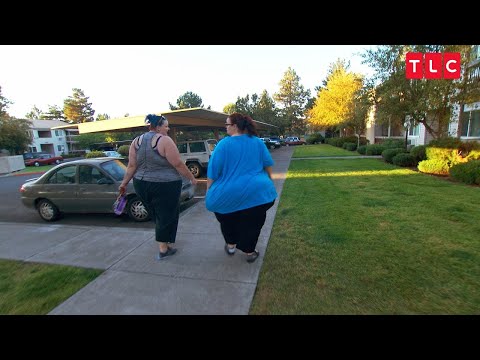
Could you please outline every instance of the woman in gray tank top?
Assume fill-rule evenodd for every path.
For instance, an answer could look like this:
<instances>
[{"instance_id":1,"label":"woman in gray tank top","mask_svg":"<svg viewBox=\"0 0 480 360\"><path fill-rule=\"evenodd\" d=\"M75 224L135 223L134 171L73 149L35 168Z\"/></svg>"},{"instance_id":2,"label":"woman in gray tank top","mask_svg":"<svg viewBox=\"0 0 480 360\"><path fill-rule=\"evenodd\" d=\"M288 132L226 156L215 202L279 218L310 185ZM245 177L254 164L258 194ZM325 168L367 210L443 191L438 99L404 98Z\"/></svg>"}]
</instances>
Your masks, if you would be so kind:
<instances>
[{"instance_id":1,"label":"woman in gray tank top","mask_svg":"<svg viewBox=\"0 0 480 360\"><path fill-rule=\"evenodd\" d=\"M146 116L145 122L149 127L149 131L135 138L130 146L128 167L119 189L120 194L124 194L129 181L133 178L133 183L136 193L147 208L155 224L155 238L159 245L159 252L156 258L160 260L176 253L177 249L172 246L175 242L179 217L179 201L182 183L181 175L189 179L193 185L197 185L197 181L182 160L176 145L168 135L169 128L167 119L160 115L150 114Z\"/></svg>"}]
</instances>

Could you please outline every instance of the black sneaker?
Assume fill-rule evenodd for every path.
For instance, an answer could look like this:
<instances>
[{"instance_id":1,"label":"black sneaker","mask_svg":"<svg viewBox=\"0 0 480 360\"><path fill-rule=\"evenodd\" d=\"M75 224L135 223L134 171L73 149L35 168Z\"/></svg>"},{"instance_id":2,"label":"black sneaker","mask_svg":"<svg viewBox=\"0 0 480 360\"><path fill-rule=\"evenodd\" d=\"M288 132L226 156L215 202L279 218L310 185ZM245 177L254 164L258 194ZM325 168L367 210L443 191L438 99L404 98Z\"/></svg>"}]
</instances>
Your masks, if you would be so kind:
<instances>
[{"instance_id":1,"label":"black sneaker","mask_svg":"<svg viewBox=\"0 0 480 360\"><path fill-rule=\"evenodd\" d=\"M175 248L167 248L169 249L165 252L159 252L156 257L157 260L160 260L164 259L169 256L174 255L177 251L177 249Z\"/></svg>"},{"instance_id":2,"label":"black sneaker","mask_svg":"<svg viewBox=\"0 0 480 360\"><path fill-rule=\"evenodd\" d=\"M251 254L247 254L247 259L245 260L249 263L252 263L258 258L260 254L258 250L255 249L253 253Z\"/></svg>"}]
</instances>

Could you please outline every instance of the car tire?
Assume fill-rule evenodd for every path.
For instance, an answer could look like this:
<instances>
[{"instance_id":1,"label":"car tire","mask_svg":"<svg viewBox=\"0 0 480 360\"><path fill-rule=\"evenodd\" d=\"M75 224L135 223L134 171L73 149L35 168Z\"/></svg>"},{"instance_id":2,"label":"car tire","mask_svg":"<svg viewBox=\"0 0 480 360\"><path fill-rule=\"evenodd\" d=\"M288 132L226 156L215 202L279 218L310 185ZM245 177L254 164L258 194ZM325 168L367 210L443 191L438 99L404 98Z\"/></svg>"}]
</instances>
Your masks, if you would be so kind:
<instances>
[{"instance_id":1,"label":"car tire","mask_svg":"<svg viewBox=\"0 0 480 360\"><path fill-rule=\"evenodd\" d=\"M37 209L40 216L43 220L48 221L48 222L57 220L60 214L59 210L58 209L52 202L46 199L41 199L37 205Z\"/></svg>"},{"instance_id":2,"label":"car tire","mask_svg":"<svg viewBox=\"0 0 480 360\"><path fill-rule=\"evenodd\" d=\"M58 160L55 160L55 164L58 164L56 165L60 164L60 160L56 159Z\"/></svg>"},{"instance_id":3,"label":"car tire","mask_svg":"<svg viewBox=\"0 0 480 360\"><path fill-rule=\"evenodd\" d=\"M149 220L150 219L150 215L146 207L140 199L140 198L136 196L132 196L128 201L127 206L127 213L129 217L133 220L137 222L144 222Z\"/></svg>"},{"instance_id":4,"label":"car tire","mask_svg":"<svg viewBox=\"0 0 480 360\"><path fill-rule=\"evenodd\" d=\"M39 167L40 165L40 163L39 162L35 162L34 165L34 166Z\"/></svg>"},{"instance_id":5,"label":"car tire","mask_svg":"<svg viewBox=\"0 0 480 360\"><path fill-rule=\"evenodd\" d=\"M187 166L190 171L194 177L194 178L198 178L201 176L202 172L202 170L199 164L197 163L188 163Z\"/></svg>"}]
</instances>

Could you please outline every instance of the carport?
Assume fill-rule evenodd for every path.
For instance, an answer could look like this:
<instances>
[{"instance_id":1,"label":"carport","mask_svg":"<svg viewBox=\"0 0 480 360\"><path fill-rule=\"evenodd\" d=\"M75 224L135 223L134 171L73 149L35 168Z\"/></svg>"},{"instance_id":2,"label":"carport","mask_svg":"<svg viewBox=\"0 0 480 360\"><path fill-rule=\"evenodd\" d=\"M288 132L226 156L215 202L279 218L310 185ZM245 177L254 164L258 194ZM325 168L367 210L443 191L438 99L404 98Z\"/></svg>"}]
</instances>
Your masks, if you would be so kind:
<instances>
[{"instance_id":1,"label":"carport","mask_svg":"<svg viewBox=\"0 0 480 360\"><path fill-rule=\"evenodd\" d=\"M161 112L154 113L158 115L163 115L168 119L170 128L169 136L176 142L176 137L177 131L208 130L212 130L219 141L219 130L225 130L225 121L228 114L214 111L202 108L185 109ZM130 131L145 130L146 126L144 122L146 114L142 115L98 121L54 127L51 129L71 129L77 127L80 134L100 132ZM259 131L272 131L278 128L276 126L255 120Z\"/></svg>"}]
</instances>

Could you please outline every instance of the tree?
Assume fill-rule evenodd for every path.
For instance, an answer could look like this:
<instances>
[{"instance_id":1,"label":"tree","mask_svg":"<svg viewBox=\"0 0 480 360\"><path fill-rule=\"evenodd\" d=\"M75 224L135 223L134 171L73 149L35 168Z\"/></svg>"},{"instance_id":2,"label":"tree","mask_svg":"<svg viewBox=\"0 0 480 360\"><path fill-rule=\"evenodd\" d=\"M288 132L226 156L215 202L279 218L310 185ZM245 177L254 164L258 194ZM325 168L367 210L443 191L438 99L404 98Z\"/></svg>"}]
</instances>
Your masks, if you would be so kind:
<instances>
[{"instance_id":1,"label":"tree","mask_svg":"<svg viewBox=\"0 0 480 360\"><path fill-rule=\"evenodd\" d=\"M336 62L331 64L328 72L327 77L319 91L313 106L307 113L308 122L314 126L321 128L336 127L337 129L345 126L349 123L355 123L355 101L362 87L363 83L361 76L348 71L349 64L343 60L339 59Z\"/></svg>"},{"instance_id":2,"label":"tree","mask_svg":"<svg viewBox=\"0 0 480 360\"><path fill-rule=\"evenodd\" d=\"M7 117L9 117L9 115L6 110L10 104L14 103L13 102L9 100L2 95L2 89L0 85L0 119Z\"/></svg>"},{"instance_id":3,"label":"tree","mask_svg":"<svg viewBox=\"0 0 480 360\"><path fill-rule=\"evenodd\" d=\"M76 141L78 141L78 147L82 149L88 149L92 147L92 145L105 142L105 133L84 133L86 134L81 134L76 137Z\"/></svg>"},{"instance_id":4,"label":"tree","mask_svg":"<svg viewBox=\"0 0 480 360\"><path fill-rule=\"evenodd\" d=\"M31 126L31 122L28 120L22 120L11 117L7 111L8 105L14 103L2 95L0 86L0 149L6 149L12 154L21 154L26 150L31 141L29 130Z\"/></svg>"},{"instance_id":5,"label":"tree","mask_svg":"<svg viewBox=\"0 0 480 360\"><path fill-rule=\"evenodd\" d=\"M106 114L98 114L95 120L96 121L101 121L110 119L110 116L109 115L105 113Z\"/></svg>"},{"instance_id":6,"label":"tree","mask_svg":"<svg viewBox=\"0 0 480 360\"><path fill-rule=\"evenodd\" d=\"M405 75L406 64L405 57L407 52L417 52L421 53L434 52L460 52L462 59L466 58L466 53L471 46L457 45L386 45L371 49L363 53L364 62L376 71L372 79L376 82L375 96L377 123L392 122L402 125L408 117L413 124L423 124L427 132L435 138L446 136L448 132L448 126L451 118L452 106L462 95L462 80L437 79L433 80L421 79L407 79ZM463 60L464 66L468 63Z\"/></svg>"},{"instance_id":7,"label":"tree","mask_svg":"<svg viewBox=\"0 0 480 360\"><path fill-rule=\"evenodd\" d=\"M202 102L202 98L196 94L192 92L188 91L182 95L177 99L177 106L173 105L169 103L170 110L174 110L185 109L200 107L203 108L204 106Z\"/></svg>"},{"instance_id":8,"label":"tree","mask_svg":"<svg viewBox=\"0 0 480 360\"><path fill-rule=\"evenodd\" d=\"M83 90L74 87L73 91L73 95L68 98L64 100L64 112L66 119L74 123L82 123L89 122L93 121L93 116L95 112L91 106L92 104L88 102L89 98L85 96Z\"/></svg>"},{"instance_id":9,"label":"tree","mask_svg":"<svg viewBox=\"0 0 480 360\"><path fill-rule=\"evenodd\" d=\"M267 90L264 90L261 95L253 111L253 118L256 120L268 123L274 125L279 126L278 133L283 134L281 131L280 126L281 125L278 120L278 111L275 103L273 99L268 94Z\"/></svg>"},{"instance_id":10,"label":"tree","mask_svg":"<svg viewBox=\"0 0 480 360\"><path fill-rule=\"evenodd\" d=\"M230 114L234 113L236 108L234 103L230 103L226 105L225 105L222 111L223 113Z\"/></svg>"},{"instance_id":11,"label":"tree","mask_svg":"<svg viewBox=\"0 0 480 360\"><path fill-rule=\"evenodd\" d=\"M463 123L464 119L463 112L463 105L480 101L480 77L474 75L475 71L478 71L478 66L469 67L468 65L472 62L476 60L476 52L473 50L480 45L473 46L469 45L459 45L457 49L453 49L462 54L461 63L465 65L462 68L462 77L458 84L458 90L452 99L454 101L460 104L459 110L457 138L459 138L462 134Z\"/></svg>"},{"instance_id":12,"label":"tree","mask_svg":"<svg viewBox=\"0 0 480 360\"><path fill-rule=\"evenodd\" d=\"M47 112L42 114L40 118L44 120L65 120L66 118L64 114L64 112L59 106L55 105L48 105L49 108Z\"/></svg>"},{"instance_id":13,"label":"tree","mask_svg":"<svg viewBox=\"0 0 480 360\"><path fill-rule=\"evenodd\" d=\"M305 105L310 96L310 90L305 90L303 86L300 83L300 78L290 66L285 73L279 84L280 88L279 92L274 94L273 99L282 105L279 114L282 119L281 124L282 132L289 131L294 134L297 133L304 133L306 127L304 115Z\"/></svg>"},{"instance_id":14,"label":"tree","mask_svg":"<svg viewBox=\"0 0 480 360\"><path fill-rule=\"evenodd\" d=\"M26 118L29 119L33 120L36 119L41 119L42 113L43 112L39 109L34 105L34 106L30 112L25 115Z\"/></svg>"}]
</instances>

